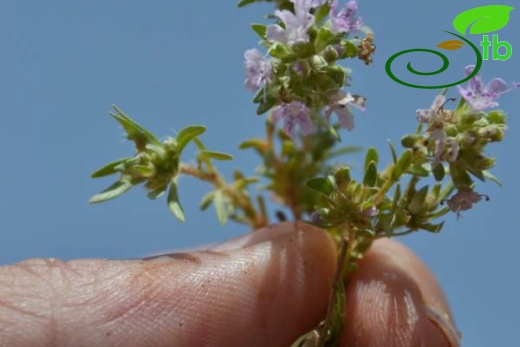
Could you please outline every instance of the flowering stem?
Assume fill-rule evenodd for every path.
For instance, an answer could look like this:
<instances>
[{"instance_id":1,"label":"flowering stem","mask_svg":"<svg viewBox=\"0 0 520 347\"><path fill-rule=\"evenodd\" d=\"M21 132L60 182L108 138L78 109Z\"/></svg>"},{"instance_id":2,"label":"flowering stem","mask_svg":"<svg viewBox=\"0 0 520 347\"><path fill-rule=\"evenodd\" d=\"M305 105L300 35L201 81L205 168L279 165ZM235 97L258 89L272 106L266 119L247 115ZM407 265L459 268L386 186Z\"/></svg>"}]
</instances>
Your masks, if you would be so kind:
<instances>
[{"instance_id":1,"label":"flowering stem","mask_svg":"<svg viewBox=\"0 0 520 347\"><path fill-rule=\"evenodd\" d=\"M335 273L333 278L332 285L329 296L327 311L322 329L322 333L320 335L317 346L321 347L325 346L325 343L330 334L328 332L331 326L334 311L334 307L336 303L336 299L340 286L343 285L343 270L347 256L350 252L347 251L352 248L349 246L353 243L349 241L349 237L344 236L341 242Z\"/></svg>"}]
</instances>

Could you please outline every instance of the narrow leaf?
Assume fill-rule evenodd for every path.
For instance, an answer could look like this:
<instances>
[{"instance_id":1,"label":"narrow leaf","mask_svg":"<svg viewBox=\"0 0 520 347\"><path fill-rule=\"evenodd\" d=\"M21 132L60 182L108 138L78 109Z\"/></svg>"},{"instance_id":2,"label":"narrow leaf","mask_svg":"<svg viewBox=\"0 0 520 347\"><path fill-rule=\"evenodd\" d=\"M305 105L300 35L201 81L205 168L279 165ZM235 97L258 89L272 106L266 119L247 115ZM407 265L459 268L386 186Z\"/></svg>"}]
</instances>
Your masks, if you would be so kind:
<instances>
[{"instance_id":1,"label":"narrow leaf","mask_svg":"<svg viewBox=\"0 0 520 347\"><path fill-rule=\"evenodd\" d=\"M502 184L500 180L498 179L488 171L483 171L484 176L492 181L501 187L502 187Z\"/></svg>"},{"instance_id":2,"label":"narrow leaf","mask_svg":"<svg viewBox=\"0 0 520 347\"><path fill-rule=\"evenodd\" d=\"M115 198L121 195L129 190L133 186L130 182L126 180L119 180L103 191L93 196L89 201L91 204L104 202Z\"/></svg>"},{"instance_id":3,"label":"narrow leaf","mask_svg":"<svg viewBox=\"0 0 520 347\"><path fill-rule=\"evenodd\" d=\"M365 173L366 172L368 167L373 161L376 166L379 162L379 159L377 151L374 147L370 147L372 148L369 148L366 154L364 166Z\"/></svg>"},{"instance_id":4,"label":"narrow leaf","mask_svg":"<svg viewBox=\"0 0 520 347\"><path fill-rule=\"evenodd\" d=\"M214 194L214 196L213 200L217 215L219 221L222 225L226 224L228 216L226 209L224 198L223 194L221 190L216 190Z\"/></svg>"},{"instance_id":5,"label":"narrow leaf","mask_svg":"<svg viewBox=\"0 0 520 347\"><path fill-rule=\"evenodd\" d=\"M451 175L453 183L457 188L462 187L467 187L471 186L473 182L472 182L471 178L466 170L460 165L456 162L452 162L449 166L450 175Z\"/></svg>"},{"instance_id":6,"label":"narrow leaf","mask_svg":"<svg viewBox=\"0 0 520 347\"><path fill-rule=\"evenodd\" d=\"M364 147L354 146L346 146L341 148L327 152L324 156L325 159L329 159L337 157L342 155L355 153L360 152L363 148Z\"/></svg>"},{"instance_id":7,"label":"narrow leaf","mask_svg":"<svg viewBox=\"0 0 520 347\"><path fill-rule=\"evenodd\" d=\"M238 3L237 7L243 7L249 4L255 3L258 0L242 0Z\"/></svg>"},{"instance_id":8,"label":"narrow leaf","mask_svg":"<svg viewBox=\"0 0 520 347\"><path fill-rule=\"evenodd\" d=\"M221 152L205 150L201 150L198 155L198 159L201 161L206 159L225 160L232 160L233 156L229 154Z\"/></svg>"},{"instance_id":9,"label":"narrow leaf","mask_svg":"<svg viewBox=\"0 0 520 347\"><path fill-rule=\"evenodd\" d=\"M414 215L417 214L423 210L423 208L428 192L429 186L425 186L415 193L409 205L408 204L408 209L410 213Z\"/></svg>"},{"instance_id":10,"label":"narrow leaf","mask_svg":"<svg viewBox=\"0 0 520 347\"><path fill-rule=\"evenodd\" d=\"M443 180L445 176L445 168L443 164L437 164L432 170L435 180L439 182Z\"/></svg>"},{"instance_id":11,"label":"narrow leaf","mask_svg":"<svg viewBox=\"0 0 520 347\"><path fill-rule=\"evenodd\" d=\"M334 33L329 29L323 26L319 29L315 42L314 40L314 44L316 51L317 52L321 52L335 37Z\"/></svg>"},{"instance_id":12,"label":"narrow leaf","mask_svg":"<svg viewBox=\"0 0 520 347\"><path fill-rule=\"evenodd\" d=\"M205 210L207 209L212 202L213 200L214 195L214 191L212 191L208 193L203 197L199 206L200 210L204 211Z\"/></svg>"},{"instance_id":13,"label":"narrow leaf","mask_svg":"<svg viewBox=\"0 0 520 347\"><path fill-rule=\"evenodd\" d=\"M154 189L156 190L150 191L147 195L147 197L152 200L154 200L158 198L164 194L167 188L167 185L161 187Z\"/></svg>"},{"instance_id":14,"label":"narrow leaf","mask_svg":"<svg viewBox=\"0 0 520 347\"><path fill-rule=\"evenodd\" d=\"M418 227L422 229L433 233L437 233L440 232L444 224L444 221L438 224L428 223L420 224Z\"/></svg>"},{"instance_id":15,"label":"narrow leaf","mask_svg":"<svg viewBox=\"0 0 520 347\"><path fill-rule=\"evenodd\" d=\"M439 200L443 201L445 200L453 193L455 189L455 184L454 186L453 182L449 182L441 191L440 195L439 196Z\"/></svg>"},{"instance_id":16,"label":"narrow leaf","mask_svg":"<svg viewBox=\"0 0 520 347\"><path fill-rule=\"evenodd\" d=\"M421 165L414 165L410 167L411 168L407 171L413 175L421 177L428 177L430 174L428 170L426 169Z\"/></svg>"},{"instance_id":17,"label":"narrow leaf","mask_svg":"<svg viewBox=\"0 0 520 347\"><path fill-rule=\"evenodd\" d=\"M400 159L399 159L392 172L392 176L394 180L396 180L403 174L407 171L410 166L412 162L412 152L409 150L405 150L402 154Z\"/></svg>"},{"instance_id":18,"label":"narrow leaf","mask_svg":"<svg viewBox=\"0 0 520 347\"><path fill-rule=\"evenodd\" d=\"M170 187L167 199L167 203L170 210L174 215L177 219L183 222L185 221L185 217L183 209L181 204L180 203L177 190L177 184L175 180L176 179L173 179L170 185Z\"/></svg>"},{"instance_id":19,"label":"narrow leaf","mask_svg":"<svg viewBox=\"0 0 520 347\"><path fill-rule=\"evenodd\" d=\"M374 161L371 161L368 166L365 173L363 181L364 184L369 187L373 187L376 185L377 179L377 169L376 165Z\"/></svg>"},{"instance_id":20,"label":"narrow leaf","mask_svg":"<svg viewBox=\"0 0 520 347\"><path fill-rule=\"evenodd\" d=\"M266 141L262 139L248 139L250 140L243 141L239 146L240 149L247 149L252 148L256 149L259 153L265 153L266 149L267 149L268 145Z\"/></svg>"},{"instance_id":21,"label":"narrow leaf","mask_svg":"<svg viewBox=\"0 0 520 347\"><path fill-rule=\"evenodd\" d=\"M393 161L394 165L396 164L398 159L397 160L397 155L396 150L394 146L389 139L388 143L390 148Z\"/></svg>"},{"instance_id":22,"label":"narrow leaf","mask_svg":"<svg viewBox=\"0 0 520 347\"><path fill-rule=\"evenodd\" d=\"M184 128L179 132L176 138L176 139L178 143L178 148L179 152L183 152L182 151L188 143L198 136L205 132L206 128L204 126L198 125L192 125Z\"/></svg>"},{"instance_id":23,"label":"narrow leaf","mask_svg":"<svg viewBox=\"0 0 520 347\"><path fill-rule=\"evenodd\" d=\"M306 182L306 186L314 190L322 193L326 195L328 195L333 192L334 187L331 181L325 178L321 177L317 177L311 179Z\"/></svg>"},{"instance_id":24,"label":"narrow leaf","mask_svg":"<svg viewBox=\"0 0 520 347\"><path fill-rule=\"evenodd\" d=\"M91 178L98 178L108 176L114 174L118 172L117 167L128 160L132 158L130 157L126 157L107 164L91 174Z\"/></svg>"},{"instance_id":25,"label":"narrow leaf","mask_svg":"<svg viewBox=\"0 0 520 347\"><path fill-rule=\"evenodd\" d=\"M265 39L266 37L266 25L258 24L254 23L256 24L252 24L251 27L252 28L254 32L258 34L260 38Z\"/></svg>"},{"instance_id":26,"label":"narrow leaf","mask_svg":"<svg viewBox=\"0 0 520 347\"><path fill-rule=\"evenodd\" d=\"M137 149L142 151L147 143L154 143L160 145L160 141L152 134L147 130L142 127L125 114L118 108L113 104L113 109L117 112L109 114L120 123L123 127L127 134L128 139L133 140L136 144Z\"/></svg>"}]
</instances>

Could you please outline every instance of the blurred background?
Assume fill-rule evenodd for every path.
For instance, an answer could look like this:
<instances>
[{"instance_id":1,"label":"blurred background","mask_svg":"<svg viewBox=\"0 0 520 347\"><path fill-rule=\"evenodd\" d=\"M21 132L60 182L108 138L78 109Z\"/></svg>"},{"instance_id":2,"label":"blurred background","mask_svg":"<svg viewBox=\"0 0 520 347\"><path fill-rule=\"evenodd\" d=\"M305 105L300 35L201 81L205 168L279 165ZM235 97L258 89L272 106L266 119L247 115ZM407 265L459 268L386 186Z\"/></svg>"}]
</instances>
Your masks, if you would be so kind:
<instances>
[{"instance_id":1,"label":"blurred background","mask_svg":"<svg viewBox=\"0 0 520 347\"><path fill-rule=\"evenodd\" d=\"M244 89L243 52L257 45L258 37L248 28L252 22L269 23L262 17L272 9L269 4L253 5L237 10L236 1L220 2L210 0L134 2L106 0L102 1L18 1L0 2L0 104L2 163L0 173L0 265L35 257L80 258L134 258L158 252L190 248L220 242L249 231L236 223L220 227L212 208L203 213L198 211L199 200L210 187L186 177L180 180L180 197L187 215L187 223L180 224L167 209L165 198L149 202L140 186L114 201L92 206L86 204L89 198L112 183L112 178L93 180L88 175L105 163L134 153L132 143L124 141L122 128L107 114L113 103L159 137L173 136L187 124L204 124L208 129L202 138L209 148L234 154L236 159L218 166L229 178L234 167L250 174L260 163L252 151L239 151L236 146L247 137L262 136L265 118L256 116L251 94ZM520 283L517 245L520 240L517 217L520 126L518 115L520 93L518 89L502 97L499 105L509 113L509 132L504 142L490 147L490 152L498 158L493 172L504 184L503 189L491 182L479 185L477 191L490 196L490 202L482 201L458 220L451 214L441 234L421 232L403 239L428 265L438 277L451 303L465 346L510 346L517 338ZM385 163L389 163L388 138L398 145L401 135L416 130L415 110L430 107L437 91L407 88L391 80L384 71L385 60L398 51L417 47L433 48L442 41L453 38L441 30L452 30L452 20L459 12L490 3L475 0L468 4L441 0L432 2L398 1L360 1L359 13L375 33L377 49L373 65L366 67L358 60L346 62L354 71L351 91L368 97L367 112L356 114L356 131L341 134L345 144L377 147ZM506 61L485 60L481 72L485 81L501 76L508 82L520 82L520 37L520 9L512 11L509 24L498 32L500 40L507 40L513 47L512 57ZM443 82L458 80L465 66L475 60L468 47L447 53L451 63ZM412 58L414 69L440 68L440 61L422 54L403 60L396 71L405 74L404 65ZM183 161L194 161L195 148L189 147ZM361 155L341 158L340 162L360 162ZM515 6L516 2L504 0L504 5ZM470 37L478 45L479 35ZM453 88L449 95L457 96Z\"/></svg>"}]
</instances>

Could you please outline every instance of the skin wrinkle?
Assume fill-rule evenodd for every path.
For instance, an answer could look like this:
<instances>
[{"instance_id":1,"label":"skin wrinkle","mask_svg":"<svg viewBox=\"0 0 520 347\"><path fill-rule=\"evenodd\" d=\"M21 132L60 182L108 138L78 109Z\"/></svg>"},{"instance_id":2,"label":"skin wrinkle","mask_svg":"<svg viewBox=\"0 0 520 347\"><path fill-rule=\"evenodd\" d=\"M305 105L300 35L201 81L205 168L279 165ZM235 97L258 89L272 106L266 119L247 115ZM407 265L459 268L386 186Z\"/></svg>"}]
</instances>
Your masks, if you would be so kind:
<instances>
[{"instance_id":1,"label":"skin wrinkle","mask_svg":"<svg viewBox=\"0 0 520 347\"><path fill-rule=\"evenodd\" d=\"M349 347L406 347L422 346L426 340L427 346L450 346L446 336L428 317L425 308L425 294L428 298L434 293L440 293L433 286L420 288L415 278L426 278L429 274L418 276L409 274L415 271L428 272L419 261L415 260L415 269L411 270L409 262L412 256L416 259L411 253L405 254L404 247L390 241L386 241L378 245L385 244L385 247L376 246L360 263L359 269L350 279L357 284L347 288L346 316L351 318L350 324L345 327L342 342ZM374 335L367 332L378 332ZM380 315L385 312L384 316Z\"/></svg>"},{"instance_id":2,"label":"skin wrinkle","mask_svg":"<svg viewBox=\"0 0 520 347\"><path fill-rule=\"evenodd\" d=\"M309 232L308 227L306 228L304 224L299 223L292 225L296 231L296 236L273 244L270 261L275 271L267 272L265 277L266 285L267 288L279 288L289 293L292 297L297 299L292 301L293 307L284 311L278 310L277 314L281 321L292 320L299 321L299 326L305 327L305 331L311 330L317 322L310 324L305 319L305 315L291 315L290 312L302 311L302 307L307 308L316 303L314 302L304 302L301 298L311 297L307 287L303 284L311 281L302 274L302 281L295 280L288 281L280 275L283 274L298 274L298 268L303 263L304 255L309 244L302 241L302 233ZM276 309L277 305L272 303L276 300L277 292L273 289L270 294L261 298L267 302L263 306L268 310ZM317 296L328 297L329 284L326 279L319 288L315 288ZM274 346L279 343L282 346L289 345L294 341L273 341L267 340L263 343L268 346ZM268 331L266 322L262 322L263 336L279 336L279 333L272 331ZM286 269L282 270L275 269L279 266L284 266L284 262L280 259L285 256L287 260L285 264ZM268 326L271 330L278 329L284 329L283 325L277 326L272 324ZM299 246L295 247L288 247L284 243L298 242ZM322 316L326 313L326 304L321 305ZM308 268L305 274L308 276L316 272ZM332 278L333 274L332 272L325 277L329 279ZM330 253L334 254L335 250L331 247ZM299 336L299 333L295 331L295 338ZM294 251L304 248L299 252Z\"/></svg>"}]
</instances>

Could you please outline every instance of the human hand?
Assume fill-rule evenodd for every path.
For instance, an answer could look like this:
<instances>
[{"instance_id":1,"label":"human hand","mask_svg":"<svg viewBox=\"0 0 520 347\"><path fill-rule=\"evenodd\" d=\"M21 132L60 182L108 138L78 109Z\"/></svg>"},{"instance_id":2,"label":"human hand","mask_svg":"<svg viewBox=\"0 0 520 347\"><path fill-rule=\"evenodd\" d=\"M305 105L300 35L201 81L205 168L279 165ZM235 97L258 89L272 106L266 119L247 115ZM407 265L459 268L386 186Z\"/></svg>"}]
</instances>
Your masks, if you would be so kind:
<instances>
[{"instance_id":1,"label":"human hand","mask_svg":"<svg viewBox=\"0 0 520 347\"><path fill-rule=\"evenodd\" d=\"M79 260L64 262L54 259L32 259L10 266L0 267L0 347L34 347L177 346L274 346L287 347L300 335L312 329L325 314L330 284L336 265L334 245L325 232L303 223L287 222L254 232L204 251L174 254L141 260L114 261L110 260ZM408 249L392 240L379 240L373 245L348 283L346 291L346 321L341 346L400 346L458 346L457 333L450 323L451 314L441 290L432 274Z\"/></svg>"}]
</instances>

